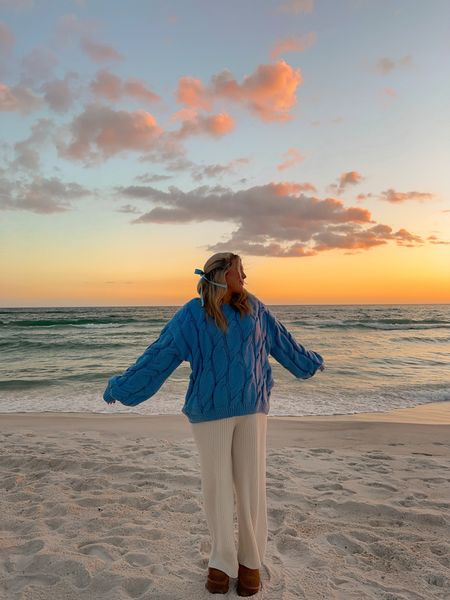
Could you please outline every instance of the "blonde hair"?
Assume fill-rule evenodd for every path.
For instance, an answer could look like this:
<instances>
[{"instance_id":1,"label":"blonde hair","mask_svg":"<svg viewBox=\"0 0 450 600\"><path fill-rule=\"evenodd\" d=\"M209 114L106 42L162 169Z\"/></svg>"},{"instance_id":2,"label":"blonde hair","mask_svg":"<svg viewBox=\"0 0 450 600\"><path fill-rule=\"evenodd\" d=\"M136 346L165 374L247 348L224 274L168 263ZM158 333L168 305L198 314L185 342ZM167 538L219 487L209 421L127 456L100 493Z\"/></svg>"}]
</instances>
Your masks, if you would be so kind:
<instances>
[{"instance_id":1,"label":"blonde hair","mask_svg":"<svg viewBox=\"0 0 450 600\"><path fill-rule=\"evenodd\" d=\"M226 332L228 328L226 319L221 309L222 300L226 293L226 289L212 284L201 277L196 287L199 294L203 291L204 304L204 308L207 315L214 319L218 327ZM231 252L222 252L212 255L205 263L203 269L206 278L211 281L218 283L226 284L225 274L232 266L233 261L241 258L240 256ZM244 315L253 313L252 306L250 300L254 295L244 290L240 293L233 293L229 305L240 313L241 319Z\"/></svg>"}]
</instances>

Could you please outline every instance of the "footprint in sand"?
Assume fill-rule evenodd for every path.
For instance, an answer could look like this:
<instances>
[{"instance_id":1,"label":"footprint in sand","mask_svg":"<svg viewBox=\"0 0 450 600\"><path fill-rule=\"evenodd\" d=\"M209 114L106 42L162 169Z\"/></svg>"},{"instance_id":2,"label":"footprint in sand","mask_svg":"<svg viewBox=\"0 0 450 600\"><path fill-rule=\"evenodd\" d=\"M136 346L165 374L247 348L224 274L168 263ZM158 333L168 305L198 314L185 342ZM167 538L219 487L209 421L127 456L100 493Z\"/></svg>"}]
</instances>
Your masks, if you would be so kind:
<instances>
[{"instance_id":1,"label":"footprint in sand","mask_svg":"<svg viewBox=\"0 0 450 600\"><path fill-rule=\"evenodd\" d=\"M380 540L381 538L369 532L362 530L352 530L348 532L350 533L349 534L358 540L364 542L375 542Z\"/></svg>"},{"instance_id":2,"label":"footprint in sand","mask_svg":"<svg viewBox=\"0 0 450 600\"><path fill-rule=\"evenodd\" d=\"M45 546L45 542L41 539L37 539L31 540L21 546L17 547L14 551L14 554L27 555L35 554L41 550Z\"/></svg>"},{"instance_id":3,"label":"footprint in sand","mask_svg":"<svg viewBox=\"0 0 450 600\"><path fill-rule=\"evenodd\" d=\"M104 545L97 543L85 543L78 546L81 553L85 554L89 556L94 556L99 558L106 562L112 562L114 559L110 552L108 552Z\"/></svg>"},{"instance_id":4,"label":"footprint in sand","mask_svg":"<svg viewBox=\"0 0 450 600\"><path fill-rule=\"evenodd\" d=\"M334 533L326 536L327 541L331 544L338 549L347 553L354 554L358 554L364 552L364 548L353 539L345 535L338 533Z\"/></svg>"},{"instance_id":5,"label":"footprint in sand","mask_svg":"<svg viewBox=\"0 0 450 600\"><path fill-rule=\"evenodd\" d=\"M425 579L428 584L441 588L450 589L450 579L447 578L445 574L441 573L431 573L426 575Z\"/></svg>"},{"instance_id":6,"label":"footprint in sand","mask_svg":"<svg viewBox=\"0 0 450 600\"><path fill-rule=\"evenodd\" d=\"M393 460L393 457L390 456L381 452L368 452L363 455L363 458L367 458L375 460Z\"/></svg>"},{"instance_id":7,"label":"footprint in sand","mask_svg":"<svg viewBox=\"0 0 450 600\"><path fill-rule=\"evenodd\" d=\"M312 487L317 490L319 491L338 490L342 490L344 489L342 485L338 483L326 483L322 484L318 484Z\"/></svg>"},{"instance_id":8,"label":"footprint in sand","mask_svg":"<svg viewBox=\"0 0 450 600\"><path fill-rule=\"evenodd\" d=\"M390 485L378 482L368 482L363 484L369 487L379 488L388 491L393 492L397 492L398 488L395 487Z\"/></svg>"},{"instance_id":9,"label":"footprint in sand","mask_svg":"<svg viewBox=\"0 0 450 600\"><path fill-rule=\"evenodd\" d=\"M297 535L293 536L287 533L281 533L278 537L276 542L276 546L278 550L281 554L285 554L289 555L290 560L295 556L304 558L305 556L309 555L309 548Z\"/></svg>"},{"instance_id":10,"label":"footprint in sand","mask_svg":"<svg viewBox=\"0 0 450 600\"><path fill-rule=\"evenodd\" d=\"M137 598L143 595L147 590L152 582L150 578L138 577L133 578L128 576L121 584L121 586L129 596L133 598Z\"/></svg>"}]
</instances>

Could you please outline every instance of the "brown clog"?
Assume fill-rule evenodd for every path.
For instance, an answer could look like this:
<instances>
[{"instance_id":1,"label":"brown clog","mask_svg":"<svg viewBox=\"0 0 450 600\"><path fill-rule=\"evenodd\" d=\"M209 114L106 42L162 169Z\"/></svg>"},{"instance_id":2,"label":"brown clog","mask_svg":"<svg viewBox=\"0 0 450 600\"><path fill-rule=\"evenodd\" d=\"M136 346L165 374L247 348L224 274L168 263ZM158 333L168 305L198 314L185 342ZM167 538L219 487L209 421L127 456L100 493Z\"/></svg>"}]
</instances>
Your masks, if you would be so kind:
<instances>
[{"instance_id":1,"label":"brown clog","mask_svg":"<svg viewBox=\"0 0 450 600\"><path fill-rule=\"evenodd\" d=\"M209 567L207 581L205 586L208 591L213 594L227 594L229 587L229 576L221 570L215 568Z\"/></svg>"},{"instance_id":2,"label":"brown clog","mask_svg":"<svg viewBox=\"0 0 450 600\"><path fill-rule=\"evenodd\" d=\"M260 589L260 574L259 569L251 569L243 565L239 564L238 578L237 589L237 594L240 596L250 596L256 594Z\"/></svg>"}]
</instances>

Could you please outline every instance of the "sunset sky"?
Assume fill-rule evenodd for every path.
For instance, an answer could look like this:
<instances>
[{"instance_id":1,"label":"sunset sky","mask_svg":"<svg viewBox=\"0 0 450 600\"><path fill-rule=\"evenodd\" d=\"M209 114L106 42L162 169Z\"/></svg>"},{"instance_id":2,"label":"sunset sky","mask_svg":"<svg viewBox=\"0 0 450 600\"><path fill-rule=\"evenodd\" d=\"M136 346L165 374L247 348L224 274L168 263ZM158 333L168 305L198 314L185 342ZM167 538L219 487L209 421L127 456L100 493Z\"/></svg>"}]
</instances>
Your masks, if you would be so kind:
<instances>
[{"instance_id":1,"label":"sunset sky","mask_svg":"<svg viewBox=\"0 0 450 600\"><path fill-rule=\"evenodd\" d=\"M241 255L247 276L246 287L267 304L450 303L450 2L409 0L152 0L0 0L0 303L2 307L180 305L197 295L195 268L201 268L212 253L229 250Z\"/></svg>"}]
</instances>

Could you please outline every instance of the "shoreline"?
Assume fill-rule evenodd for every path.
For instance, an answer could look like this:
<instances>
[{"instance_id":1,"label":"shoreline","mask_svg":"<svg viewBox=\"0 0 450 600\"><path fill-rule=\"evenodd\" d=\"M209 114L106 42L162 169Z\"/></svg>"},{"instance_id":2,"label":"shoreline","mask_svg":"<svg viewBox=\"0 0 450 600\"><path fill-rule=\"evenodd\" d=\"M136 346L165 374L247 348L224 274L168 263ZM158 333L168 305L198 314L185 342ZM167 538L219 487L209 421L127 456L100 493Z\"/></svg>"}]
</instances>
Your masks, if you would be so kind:
<instances>
[{"instance_id":1,"label":"shoreline","mask_svg":"<svg viewBox=\"0 0 450 600\"><path fill-rule=\"evenodd\" d=\"M320 421L352 422L356 421L363 422L386 422L397 423L450 425L450 400L423 404L411 407L392 409L388 411L378 411L347 414L317 415L273 415L269 412L268 416L270 420L307 422ZM147 415L119 413L74 412L70 411L28 411L0 412L1 423L9 420L13 421L20 418L30 417L40 419L68 418L89 419L106 419L114 418L147 420L160 419L180 419L190 423L183 413L160 415Z\"/></svg>"},{"instance_id":2,"label":"shoreline","mask_svg":"<svg viewBox=\"0 0 450 600\"><path fill-rule=\"evenodd\" d=\"M436 441L446 447L450 439L450 402L439 402L408 408L376 413L359 413L352 415L320 416L268 416L267 448L324 446L343 449L359 449L387 445L395 447L394 440L400 449L404 445L421 447L424 452L437 451ZM157 439L178 442L193 438L190 423L185 415L143 415L118 413L36 412L0 413L0 432L29 432L45 434L82 433L98 433L103 438Z\"/></svg>"}]
</instances>

